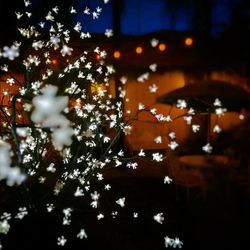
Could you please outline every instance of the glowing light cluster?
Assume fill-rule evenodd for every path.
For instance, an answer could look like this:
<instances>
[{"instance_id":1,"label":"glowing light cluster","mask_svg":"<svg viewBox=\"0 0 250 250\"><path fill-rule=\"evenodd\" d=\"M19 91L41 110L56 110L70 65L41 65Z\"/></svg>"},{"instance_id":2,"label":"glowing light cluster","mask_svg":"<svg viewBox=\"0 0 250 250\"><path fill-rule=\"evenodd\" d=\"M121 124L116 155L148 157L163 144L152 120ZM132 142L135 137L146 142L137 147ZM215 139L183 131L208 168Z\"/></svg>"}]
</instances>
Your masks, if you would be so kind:
<instances>
[{"instance_id":1,"label":"glowing light cluster","mask_svg":"<svg viewBox=\"0 0 250 250\"><path fill-rule=\"evenodd\" d=\"M139 167L138 159L146 157L156 164L165 160L167 156L159 152L148 153L145 149L140 150L135 158L127 157L124 148L119 148L119 138L130 134L133 130L133 121L139 120L139 115L146 112L152 117L156 123L171 123L175 118L169 114L165 115L158 112L154 105L147 106L144 101L137 103L135 110L124 112L124 103L130 102L127 96L127 84L130 79L126 76L121 76L116 101L108 91L112 77L115 72L114 66L106 64L107 52L99 46L77 51L71 42L72 31L78 36L80 40L90 39L91 33L82 31L83 25L78 22L69 28L66 23L60 23L60 15L66 14L60 12L59 5L50 9L38 25L29 25L25 27L17 27L23 42L15 41L11 47L4 46L0 51L0 56L4 61L0 68L6 78L3 82L11 88L1 90L0 96L1 127L0 142L0 180L7 180L7 185L21 184L28 180L42 186L49 197L42 200L41 211L49 213L56 213L61 220L55 241L60 247L71 243L68 239L74 230L67 236L68 230L63 231L66 227L73 226L75 218L74 213L82 209L82 202L86 202L93 212L97 220L103 220L107 217L118 218L119 212L115 210L105 213L102 209L102 200L103 190L108 193L112 188L102 171L108 168L117 168L124 166L132 170ZM37 212L36 207L26 203L11 213L4 212L0 218L0 234L7 234L13 220L20 220L29 215L33 208ZM151 62L146 71L136 77L138 84L148 90L150 95L157 95L158 87L156 83L150 82L150 75L157 71L157 63ZM180 99L177 103L177 108L184 112L182 116L188 126L192 125L193 132L198 132L200 128L198 124L192 124L192 118L195 114L194 109L189 108L186 100ZM171 131L167 134L160 134L152 141L157 144L163 144L171 150L175 150L179 145L175 132ZM98 6L93 9L87 6L81 11L72 5L67 14L71 16L81 12L86 17L94 20L98 19L102 12L102 7ZM31 11L32 3L28 0L24 0L25 13L16 12L17 19L24 19L29 23L32 15ZM110 204L122 209L130 202L123 194L116 194L116 198ZM177 237L173 239L165 236L165 247L182 247L182 243ZM156 39L152 39L149 44L163 53L168 48L166 44ZM163 212L152 213L152 220L160 224L167 223ZM15 69L7 64L15 59L19 69L23 69L21 80L15 78ZM84 225L80 225L74 238L87 239L87 230ZM218 99L216 105L218 117L223 115L225 111ZM201 148L207 153L212 153L213 147L208 143ZM145 47L138 46L133 53L140 55L144 53ZM121 51L116 50L112 56L118 60L122 55ZM170 184L173 180L166 175L162 181L166 184ZM107 38L112 37L113 31L108 29L104 32ZM133 211L131 217L136 220L139 216L139 212ZM72 199L79 202L79 207L73 207ZM30 192L36 192L35 188L24 188ZM186 45L191 46L194 40L188 40ZM22 117L27 118L25 122L20 122ZM38 197L32 193L29 197ZM22 202L27 201L26 195ZM219 132L219 126L214 132ZM104 0L105 5L109 0Z\"/></svg>"}]
</instances>

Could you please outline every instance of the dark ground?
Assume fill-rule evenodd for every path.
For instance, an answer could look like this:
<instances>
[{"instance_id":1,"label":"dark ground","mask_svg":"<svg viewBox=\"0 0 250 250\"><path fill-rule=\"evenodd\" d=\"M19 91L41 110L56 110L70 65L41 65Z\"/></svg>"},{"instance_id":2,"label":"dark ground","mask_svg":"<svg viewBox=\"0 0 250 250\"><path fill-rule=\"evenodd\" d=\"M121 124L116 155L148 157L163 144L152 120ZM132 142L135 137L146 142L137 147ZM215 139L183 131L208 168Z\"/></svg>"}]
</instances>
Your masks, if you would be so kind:
<instances>
[{"instance_id":1,"label":"dark ground","mask_svg":"<svg viewBox=\"0 0 250 250\"><path fill-rule=\"evenodd\" d=\"M78 210L72 214L72 227L59 225L63 214L57 210L50 214L37 210L21 221L14 220L9 235L2 237L3 249L81 249L136 250L155 250L166 249L164 245L164 237L168 236L172 238L178 237L184 242L183 249L194 250L209 250L213 249L238 250L250 249L249 245L250 233L249 229L250 221L250 198L246 188L230 184L230 191L216 190L209 192L205 201L197 189L191 190L190 202L187 202L185 190L181 188L176 195L174 184L167 185L163 183L163 178L166 174L165 162L157 166L149 161L144 159L138 170L118 169L112 169L104 172L106 181L111 184L112 188L105 196L101 209L105 214L105 218L97 222L96 218L97 212L85 204L78 204ZM166 217L163 225L153 221L153 215L162 211ZM57 237L63 234L69 240L64 247L57 247L56 242ZM75 236L80 230L82 224L88 235L88 239L78 240ZM123 196L126 197L126 206L122 209L113 202L111 207L110 203ZM11 196L1 195L1 212L4 205L8 204ZM114 209L120 212L114 220L110 214ZM66 203L74 207L76 203L69 201L61 200L62 204ZM14 202L18 202L19 193L14 194ZM44 191L41 191L36 198L40 201ZM138 219L133 218L133 212L138 212Z\"/></svg>"}]
</instances>

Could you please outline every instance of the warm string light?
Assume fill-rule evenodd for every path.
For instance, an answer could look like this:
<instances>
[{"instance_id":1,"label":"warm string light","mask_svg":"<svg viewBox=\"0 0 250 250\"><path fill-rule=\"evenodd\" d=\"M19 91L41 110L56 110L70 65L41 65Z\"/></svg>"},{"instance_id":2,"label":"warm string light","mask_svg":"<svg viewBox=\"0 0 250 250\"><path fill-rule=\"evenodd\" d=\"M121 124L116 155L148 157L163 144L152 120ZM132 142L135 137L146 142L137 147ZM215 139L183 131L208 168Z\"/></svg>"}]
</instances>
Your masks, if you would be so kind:
<instances>
[{"instance_id":1,"label":"warm string light","mask_svg":"<svg viewBox=\"0 0 250 250\"><path fill-rule=\"evenodd\" d=\"M136 50L135 50L137 54L141 54L143 52L143 48L140 46L136 47Z\"/></svg>"},{"instance_id":2,"label":"warm string light","mask_svg":"<svg viewBox=\"0 0 250 250\"><path fill-rule=\"evenodd\" d=\"M57 65L57 63L58 63L56 59L54 59L51 61L53 65Z\"/></svg>"},{"instance_id":3,"label":"warm string light","mask_svg":"<svg viewBox=\"0 0 250 250\"><path fill-rule=\"evenodd\" d=\"M120 51L116 50L117 51L114 51L113 55L115 59L119 59L121 56L121 55Z\"/></svg>"},{"instance_id":4,"label":"warm string light","mask_svg":"<svg viewBox=\"0 0 250 250\"><path fill-rule=\"evenodd\" d=\"M158 49L162 52L166 50L166 44L164 43L160 43L158 47Z\"/></svg>"},{"instance_id":5,"label":"warm string light","mask_svg":"<svg viewBox=\"0 0 250 250\"><path fill-rule=\"evenodd\" d=\"M193 39L191 37L187 37L187 39L186 37L184 42L186 46L192 46L193 44Z\"/></svg>"},{"instance_id":6,"label":"warm string light","mask_svg":"<svg viewBox=\"0 0 250 250\"><path fill-rule=\"evenodd\" d=\"M194 41L192 37L186 37L184 40L184 42L185 46L190 47L193 45ZM162 52L166 51L168 47L165 43L161 42L163 43L159 43L158 48L159 51ZM121 55L121 52L119 50L115 50L113 53L113 57L116 59L120 59ZM140 55L141 54L142 54L144 49L142 48L144 47L138 46L135 49L136 54ZM97 58L99 61L98 55Z\"/></svg>"}]
</instances>

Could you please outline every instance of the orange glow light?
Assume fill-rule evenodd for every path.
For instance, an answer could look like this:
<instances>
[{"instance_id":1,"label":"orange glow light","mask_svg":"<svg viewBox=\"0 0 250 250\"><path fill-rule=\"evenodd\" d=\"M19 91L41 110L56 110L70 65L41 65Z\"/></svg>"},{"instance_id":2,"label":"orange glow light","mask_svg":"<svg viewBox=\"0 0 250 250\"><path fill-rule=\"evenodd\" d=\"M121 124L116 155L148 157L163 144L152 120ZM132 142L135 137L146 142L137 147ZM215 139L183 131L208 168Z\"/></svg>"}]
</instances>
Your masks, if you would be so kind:
<instances>
[{"instance_id":1,"label":"orange glow light","mask_svg":"<svg viewBox=\"0 0 250 250\"><path fill-rule=\"evenodd\" d=\"M166 49L166 44L162 43L160 43L158 47L160 51L165 51Z\"/></svg>"},{"instance_id":2,"label":"orange glow light","mask_svg":"<svg viewBox=\"0 0 250 250\"><path fill-rule=\"evenodd\" d=\"M193 45L193 39L189 37L188 36L185 40L185 44L186 46L190 46Z\"/></svg>"},{"instance_id":3,"label":"orange glow light","mask_svg":"<svg viewBox=\"0 0 250 250\"><path fill-rule=\"evenodd\" d=\"M105 85L102 83L92 83L91 86L91 92L93 93L97 93L101 91L104 91L105 89Z\"/></svg>"},{"instance_id":4,"label":"orange glow light","mask_svg":"<svg viewBox=\"0 0 250 250\"><path fill-rule=\"evenodd\" d=\"M55 59L54 59L50 62L52 62L52 64L56 65L57 64L57 60Z\"/></svg>"},{"instance_id":5,"label":"orange glow light","mask_svg":"<svg viewBox=\"0 0 250 250\"><path fill-rule=\"evenodd\" d=\"M100 60L101 58L99 54L97 54L96 57L97 60Z\"/></svg>"},{"instance_id":6,"label":"orange glow light","mask_svg":"<svg viewBox=\"0 0 250 250\"><path fill-rule=\"evenodd\" d=\"M113 55L115 59L119 59L121 55L120 51L116 50L118 51L114 51Z\"/></svg>"},{"instance_id":7,"label":"orange glow light","mask_svg":"<svg viewBox=\"0 0 250 250\"><path fill-rule=\"evenodd\" d=\"M137 54L141 54L143 52L143 48L139 46L137 47L136 48L136 52Z\"/></svg>"}]
</instances>

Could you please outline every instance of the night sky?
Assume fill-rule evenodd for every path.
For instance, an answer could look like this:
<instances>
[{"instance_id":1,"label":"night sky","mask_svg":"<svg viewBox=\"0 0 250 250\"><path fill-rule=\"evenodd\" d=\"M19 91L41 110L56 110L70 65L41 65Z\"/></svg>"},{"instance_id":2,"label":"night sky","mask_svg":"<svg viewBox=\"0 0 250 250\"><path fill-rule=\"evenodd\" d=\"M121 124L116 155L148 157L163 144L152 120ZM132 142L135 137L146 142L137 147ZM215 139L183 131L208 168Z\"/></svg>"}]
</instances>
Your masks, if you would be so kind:
<instances>
[{"instance_id":1,"label":"night sky","mask_svg":"<svg viewBox=\"0 0 250 250\"><path fill-rule=\"evenodd\" d=\"M117 1L120 6L120 13L118 10L120 17L120 30L122 35L142 35L153 32L164 30L187 31L199 31L203 29L212 35L217 35L230 29L244 29L249 31L250 9L250 1L246 0L206 0L202 1L198 0L112 0L107 4L103 6L103 0L67 0L32 0L33 18L37 21L42 17L42 13L46 13L48 6L53 7L56 5L62 5L66 11L72 5L80 7L88 6L92 9L98 5L102 5L103 9L103 13L99 19L94 21L89 17L82 18L83 15L74 17L74 21L78 20L83 22L83 31L87 31L97 33L103 33L106 28L113 28L113 2ZM22 9L23 1L9 0L0 0L0 14L1 18L0 27L1 35L0 41L7 37L2 36L7 33L10 38L15 31L15 24L16 24L14 11ZM205 26L210 26L207 30Z\"/></svg>"},{"instance_id":2,"label":"night sky","mask_svg":"<svg viewBox=\"0 0 250 250\"><path fill-rule=\"evenodd\" d=\"M121 15L121 33L125 35L142 35L153 32L163 30L189 31L195 29L195 24L196 20L195 9L196 1L188 0L184 1L184 0L169 1L165 0L128 0L123 1ZM232 21L233 12L239 3L244 1L235 0L219 1L212 1L211 8L211 34L215 35L223 31L229 27ZM92 32L102 33L107 27L112 27L112 4L109 4L104 7L104 11L100 19L95 22L87 22L86 28ZM92 1L87 1L89 5L94 7L101 0L90 0ZM87 20L80 17L77 19L85 21ZM83 1L78 0L79 4ZM204 3L206 1L199 1ZM245 13L246 17L247 13Z\"/></svg>"}]
</instances>

